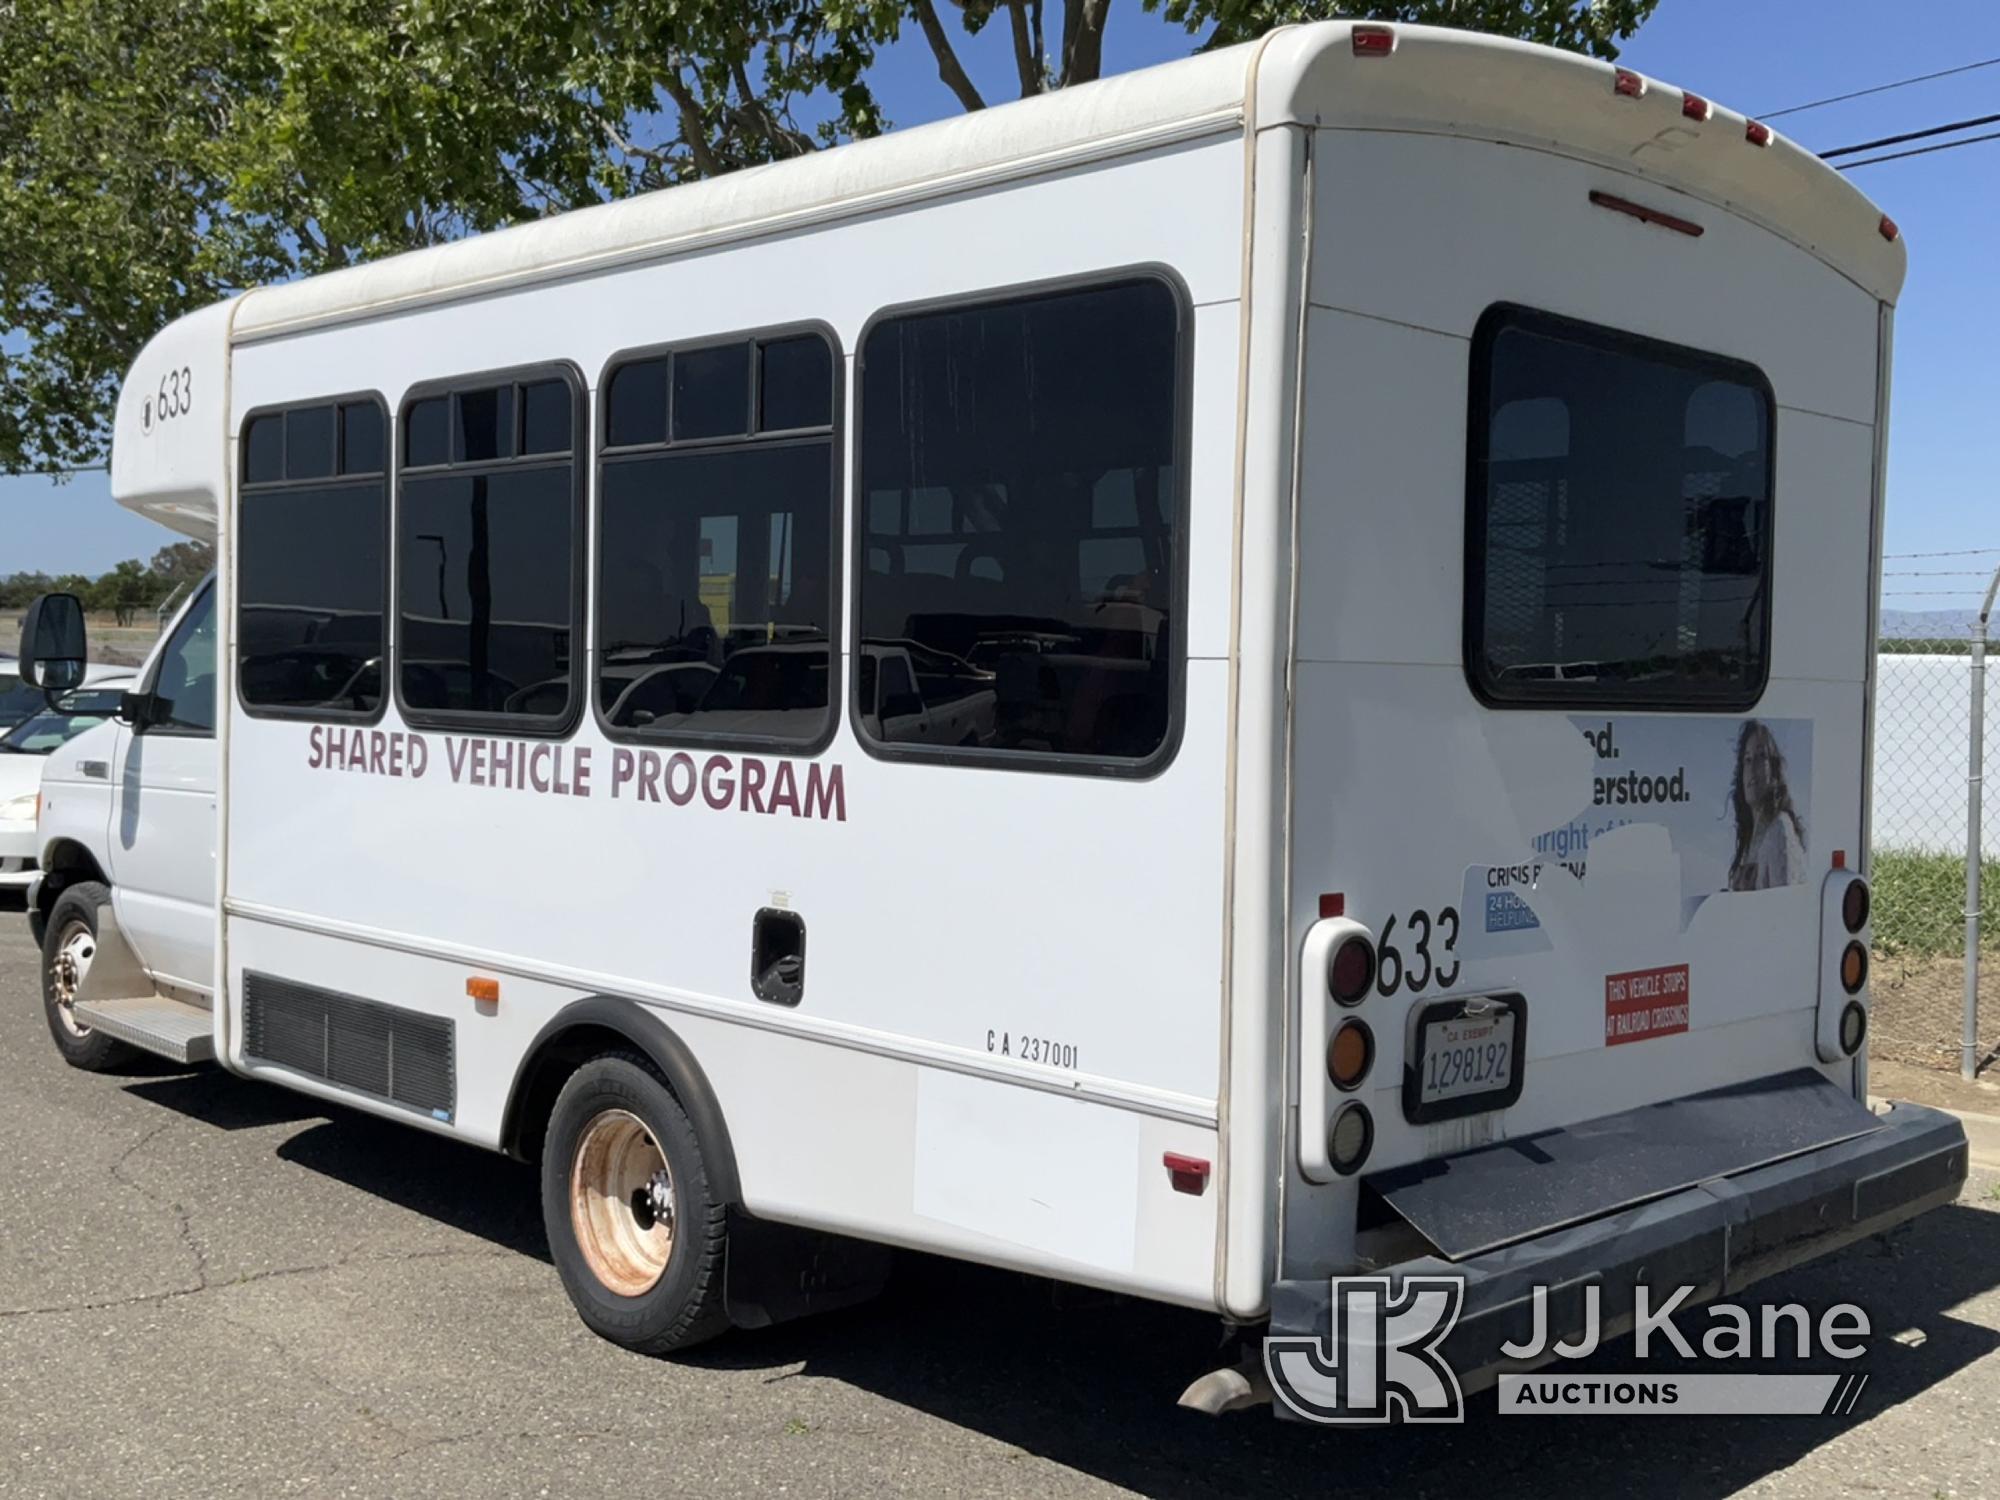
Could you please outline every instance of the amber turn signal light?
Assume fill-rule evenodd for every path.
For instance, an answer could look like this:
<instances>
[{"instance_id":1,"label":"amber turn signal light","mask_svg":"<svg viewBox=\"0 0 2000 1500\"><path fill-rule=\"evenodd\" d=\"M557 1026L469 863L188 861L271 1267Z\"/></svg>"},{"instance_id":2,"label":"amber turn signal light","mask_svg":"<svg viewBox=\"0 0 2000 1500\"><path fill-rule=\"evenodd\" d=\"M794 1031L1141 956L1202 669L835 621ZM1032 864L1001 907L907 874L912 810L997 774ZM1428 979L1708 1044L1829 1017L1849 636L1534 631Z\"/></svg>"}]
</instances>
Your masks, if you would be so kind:
<instances>
[{"instance_id":1,"label":"amber turn signal light","mask_svg":"<svg viewBox=\"0 0 2000 1500\"><path fill-rule=\"evenodd\" d=\"M1342 1023L1334 1032L1327 1047L1327 1064L1330 1081L1339 1089L1351 1090L1358 1086L1372 1066L1375 1050L1372 1033L1365 1023L1352 1019Z\"/></svg>"},{"instance_id":2,"label":"amber turn signal light","mask_svg":"<svg viewBox=\"0 0 2000 1500\"><path fill-rule=\"evenodd\" d=\"M1843 988L1849 995L1858 992L1866 982L1868 971L1868 957L1866 949L1858 942L1850 942L1843 951L1840 963L1840 977Z\"/></svg>"}]
</instances>

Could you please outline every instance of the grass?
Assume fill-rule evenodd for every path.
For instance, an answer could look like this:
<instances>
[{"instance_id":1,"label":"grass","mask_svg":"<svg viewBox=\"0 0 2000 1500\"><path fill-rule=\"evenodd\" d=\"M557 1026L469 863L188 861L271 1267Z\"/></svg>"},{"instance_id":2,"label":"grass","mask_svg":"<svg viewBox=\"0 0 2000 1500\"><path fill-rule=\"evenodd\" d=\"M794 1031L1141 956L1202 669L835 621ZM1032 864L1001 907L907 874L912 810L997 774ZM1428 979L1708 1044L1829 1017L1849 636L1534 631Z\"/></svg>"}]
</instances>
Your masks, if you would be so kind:
<instances>
[{"instance_id":1,"label":"grass","mask_svg":"<svg viewBox=\"0 0 2000 1500\"><path fill-rule=\"evenodd\" d=\"M1913 956L1948 956L1964 952L1965 862L1957 854L1877 849L1871 864L1874 946L1884 953ZM1987 859L1982 870L1981 950L2000 951L2000 860Z\"/></svg>"}]
</instances>

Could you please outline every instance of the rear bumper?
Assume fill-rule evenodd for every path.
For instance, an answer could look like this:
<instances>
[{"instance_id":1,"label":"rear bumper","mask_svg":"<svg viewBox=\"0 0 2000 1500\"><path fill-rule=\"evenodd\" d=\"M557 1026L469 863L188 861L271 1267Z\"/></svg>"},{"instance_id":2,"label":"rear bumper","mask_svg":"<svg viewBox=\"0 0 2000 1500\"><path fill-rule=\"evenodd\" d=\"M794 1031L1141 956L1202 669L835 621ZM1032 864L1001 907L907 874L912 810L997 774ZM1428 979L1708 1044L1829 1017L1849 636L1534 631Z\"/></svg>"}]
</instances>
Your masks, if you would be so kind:
<instances>
[{"instance_id":1,"label":"rear bumper","mask_svg":"<svg viewBox=\"0 0 2000 1500\"><path fill-rule=\"evenodd\" d=\"M1717 1178L1660 1199L1457 1261L1431 1257L1400 1263L1389 1272L1393 1282L1408 1276L1446 1276L1464 1279L1463 1311L1439 1350L1468 1393L1492 1385L1502 1371L1533 1367L1500 1354L1503 1342L1527 1343L1531 1336L1534 1288L1547 1287L1549 1345L1584 1332L1585 1286L1599 1287L1601 1332L1607 1338L1631 1329L1637 1286L1646 1285L1655 1308L1679 1286L1695 1287L1684 1308L1732 1294L1767 1276L1842 1248L1956 1199L1967 1175L1968 1147L1961 1122L1941 1111L1898 1103L1868 1133L1741 1173ZM1330 1326L1330 1285L1322 1280L1283 1280L1273 1286L1270 1333L1275 1336L1327 1338Z\"/></svg>"}]
</instances>

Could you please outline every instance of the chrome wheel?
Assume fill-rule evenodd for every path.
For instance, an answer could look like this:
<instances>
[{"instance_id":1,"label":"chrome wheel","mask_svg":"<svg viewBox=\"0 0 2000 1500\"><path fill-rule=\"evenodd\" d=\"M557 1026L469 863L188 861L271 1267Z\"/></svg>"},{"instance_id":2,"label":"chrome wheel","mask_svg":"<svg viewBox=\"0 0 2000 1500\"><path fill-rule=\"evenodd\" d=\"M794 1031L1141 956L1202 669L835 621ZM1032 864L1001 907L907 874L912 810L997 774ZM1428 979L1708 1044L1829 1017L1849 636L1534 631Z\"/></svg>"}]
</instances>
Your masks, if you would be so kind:
<instances>
[{"instance_id":1,"label":"chrome wheel","mask_svg":"<svg viewBox=\"0 0 2000 1500\"><path fill-rule=\"evenodd\" d=\"M87 924L80 919L71 919L60 931L50 963L51 991L60 1023L70 1035L79 1038L88 1036L91 1030L75 1021L73 1009L77 994L94 957L97 939Z\"/></svg>"},{"instance_id":2,"label":"chrome wheel","mask_svg":"<svg viewBox=\"0 0 2000 1500\"><path fill-rule=\"evenodd\" d=\"M642 1295L660 1281L674 1249L676 1204L672 1174L651 1130L634 1114L618 1108L595 1115L581 1136L570 1169L570 1213L576 1241L593 1275L611 1292L626 1297Z\"/></svg>"}]
</instances>

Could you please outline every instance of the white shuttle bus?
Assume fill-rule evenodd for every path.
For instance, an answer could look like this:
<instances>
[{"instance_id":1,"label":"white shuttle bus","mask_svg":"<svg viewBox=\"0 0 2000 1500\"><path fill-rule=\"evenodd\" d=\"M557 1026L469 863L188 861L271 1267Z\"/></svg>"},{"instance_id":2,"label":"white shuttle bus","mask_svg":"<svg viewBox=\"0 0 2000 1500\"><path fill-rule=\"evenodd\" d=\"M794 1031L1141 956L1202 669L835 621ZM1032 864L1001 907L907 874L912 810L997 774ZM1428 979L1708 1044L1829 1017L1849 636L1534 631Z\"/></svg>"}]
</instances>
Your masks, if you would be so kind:
<instances>
[{"instance_id":1,"label":"white shuttle bus","mask_svg":"<svg viewBox=\"0 0 2000 1500\"><path fill-rule=\"evenodd\" d=\"M1847 180L1767 127L1674 86L1543 47L1413 27L1331 23L903 133L240 296L174 323L137 360L117 407L112 488L123 504L218 546L219 569L125 706L111 759L51 773L43 828L85 807L120 869L200 868L202 899L132 894L82 838L48 840L35 918L89 890L97 945L56 947L51 1030L81 1064L146 1045L537 1162L552 1257L584 1321L612 1341L655 1353L865 1294L888 1247L911 1247L1214 1312L1247 1332L1324 1336L1335 1275L1451 1275L1465 1290L1447 1352L1467 1390L1492 1381L1544 1284L1555 1335L1579 1327L1586 1284L1616 1330L1641 1278L1716 1296L1952 1200L1967 1170L1960 1127L1932 1110L1866 1106L1869 767L1891 316L1906 264L1895 226ZM23 673L64 681L81 622L55 597L32 620Z\"/></svg>"}]
</instances>

